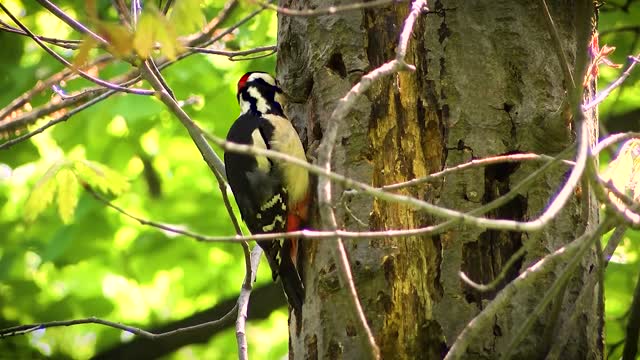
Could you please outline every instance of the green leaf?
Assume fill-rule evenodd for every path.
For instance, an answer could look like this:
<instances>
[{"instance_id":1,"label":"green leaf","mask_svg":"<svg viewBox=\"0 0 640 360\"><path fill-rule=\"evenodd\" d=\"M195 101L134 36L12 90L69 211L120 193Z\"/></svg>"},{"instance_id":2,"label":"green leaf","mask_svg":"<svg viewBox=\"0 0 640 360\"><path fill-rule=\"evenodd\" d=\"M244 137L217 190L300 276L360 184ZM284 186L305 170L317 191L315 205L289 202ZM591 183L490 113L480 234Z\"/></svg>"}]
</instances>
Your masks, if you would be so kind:
<instances>
[{"instance_id":1,"label":"green leaf","mask_svg":"<svg viewBox=\"0 0 640 360\"><path fill-rule=\"evenodd\" d=\"M74 172L68 168L62 168L56 176L58 188L58 194L57 198L59 215L65 224L69 224L73 218L74 212L78 202L78 181Z\"/></svg>"},{"instance_id":2,"label":"green leaf","mask_svg":"<svg viewBox=\"0 0 640 360\"><path fill-rule=\"evenodd\" d=\"M123 58L131 54L134 47L133 40L133 35L128 28L123 25L110 23L102 21L98 23L99 33L109 41L109 51L118 58Z\"/></svg>"},{"instance_id":3,"label":"green leaf","mask_svg":"<svg viewBox=\"0 0 640 360\"><path fill-rule=\"evenodd\" d=\"M135 32L133 44L134 48L140 57L144 59L148 58L151 54L152 49L155 37L155 28L159 25L156 20L153 14L148 11L143 13L138 22L136 32Z\"/></svg>"},{"instance_id":4,"label":"green leaf","mask_svg":"<svg viewBox=\"0 0 640 360\"><path fill-rule=\"evenodd\" d=\"M103 192L115 195L120 195L129 189L129 184L126 178L115 171L102 164L87 160L79 160L74 163L75 169L79 177L89 185L98 189Z\"/></svg>"},{"instance_id":5,"label":"green leaf","mask_svg":"<svg viewBox=\"0 0 640 360\"><path fill-rule=\"evenodd\" d=\"M160 45L160 51L168 58L172 60L176 58L177 54L183 50L181 43L178 40L173 23L166 18L160 11L153 7L148 7L142 15L139 21L134 38L134 47L141 58L147 58L151 55L153 47L157 41Z\"/></svg>"},{"instance_id":6,"label":"green leaf","mask_svg":"<svg viewBox=\"0 0 640 360\"><path fill-rule=\"evenodd\" d=\"M32 223L53 200L56 189L56 184L55 177L58 172L65 165L65 161L58 161L51 166L35 185L25 205L24 213L25 220Z\"/></svg>"},{"instance_id":7,"label":"green leaf","mask_svg":"<svg viewBox=\"0 0 640 360\"><path fill-rule=\"evenodd\" d=\"M97 41L91 36L85 35L81 44L77 51L73 61L73 65L77 67L81 67L88 63L89 58L89 54L91 50L97 47Z\"/></svg>"},{"instance_id":8,"label":"green leaf","mask_svg":"<svg viewBox=\"0 0 640 360\"><path fill-rule=\"evenodd\" d=\"M178 41L176 33L172 24L165 18L160 14L158 16L158 23L162 25L156 29L156 40L160 43L161 47L161 51L168 59L173 60L176 58L177 54L183 51L182 44Z\"/></svg>"},{"instance_id":9,"label":"green leaf","mask_svg":"<svg viewBox=\"0 0 640 360\"><path fill-rule=\"evenodd\" d=\"M199 0L180 0L175 3L171 14L169 17L169 21L176 26L175 27L177 34L182 35L189 34L198 31L202 26L203 13L201 9Z\"/></svg>"}]
</instances>

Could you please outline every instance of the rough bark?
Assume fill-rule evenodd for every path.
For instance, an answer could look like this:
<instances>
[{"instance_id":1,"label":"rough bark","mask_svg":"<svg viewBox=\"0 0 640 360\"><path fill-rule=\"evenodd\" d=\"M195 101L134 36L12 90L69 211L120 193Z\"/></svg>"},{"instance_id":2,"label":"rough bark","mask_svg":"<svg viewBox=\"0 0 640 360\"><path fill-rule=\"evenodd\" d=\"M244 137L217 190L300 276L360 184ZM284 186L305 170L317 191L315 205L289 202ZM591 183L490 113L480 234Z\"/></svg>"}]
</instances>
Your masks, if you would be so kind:
<instances>
[{"instance_id":1,"label":"rough bark","mask_svg":"<svg viewBox=\"0 0 640 360\"><path fill-rule=\"evenodd\" d=\"M341 125L332 166L335 171L378 186L415 178L477 158L519 152L530 152L555 155L575 140L568 115L562 72L538 2L481 0L475 1L429 1L430 11L419 18L406 60L417 67L416 73L400 73L377 82ZM579 236L588 224L598 222L595 204L582 205L590 196L574 198L544 231L534 234L488 230L460 225L438 236L346 241L358 293L384 359L440 359L465 326L496 293L478 293L462 283L458 274L462 270L477 282L486 283L495 278L511 255L524 245L527 255L508 273L505 284L538 259ZM403 3L383 9L363 10L318 17L279 16L278 77L292 101L287 110L311 147L320 140L335 104L361 76L394 57L398 35L410 5ZM328 241L308 241L305 250L304 279L307 291L301 330L291 326L290 357L296 359L357 359L362 353L362 334L358 333L337 276ZM524 164L480 168L448 176L440 183L411 188L403 193L466 212L499 197L540 165ZM496 358L504 349L514 328L522 322L554 279L550 278L523 291L496 318L493 331L468 350L468 358ZM414 228L434 224L437 219L408 207L357 196L346 203L354 216L368 224L368 230ZM541 358L548 350L559 322L564 321L595 260L591 257L584 260L559 302L559 317L552 316L551 307L517 351L517 358ZM541 213L565 178L566 169L553 170L517 198L488 216L518 220L531 220ZM568 358L602 358L601 312L595 288L564 351ZM579 37L575 1L548 1L572 68ZM323 0L284 0L279 5L292 8L322 8L336 4ZM341 228L365 230L340 204L336 204ZM333 199L341 199L342 188L336 186Z\"/></svg>"}]
</instances>

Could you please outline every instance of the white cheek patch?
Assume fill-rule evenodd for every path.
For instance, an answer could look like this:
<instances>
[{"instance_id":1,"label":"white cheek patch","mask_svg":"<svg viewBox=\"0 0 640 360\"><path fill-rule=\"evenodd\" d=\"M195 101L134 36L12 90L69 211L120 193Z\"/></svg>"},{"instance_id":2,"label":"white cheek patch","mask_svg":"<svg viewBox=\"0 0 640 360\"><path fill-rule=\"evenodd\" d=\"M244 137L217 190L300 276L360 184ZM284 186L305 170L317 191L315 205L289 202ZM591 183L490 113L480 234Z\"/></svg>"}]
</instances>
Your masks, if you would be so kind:
<instances>
[{"instance_id":1,"label":"white cheek patch","mask_svg":"<svg viewBox=\"0 0 640 360\"><path fill-rule=\"evenodd\" d=\"M251 103L246 101L241 97L240 100L241 114L245 114L250 111L251 105Z\"/></svg>"},{"instance_id":2,"label":"white cheek patch","mask_svg":"<svg viewBox=\"0 0 640 360\"><path fill-rule=\"evenodd\" d=\"M263 114L267 113L270 109L270 107L267 103L265 98L262 95L258 89L254 87L249 87L248 91L250 96L256 101L256 105L258 112Z\"/></svg>"}]
</instances>

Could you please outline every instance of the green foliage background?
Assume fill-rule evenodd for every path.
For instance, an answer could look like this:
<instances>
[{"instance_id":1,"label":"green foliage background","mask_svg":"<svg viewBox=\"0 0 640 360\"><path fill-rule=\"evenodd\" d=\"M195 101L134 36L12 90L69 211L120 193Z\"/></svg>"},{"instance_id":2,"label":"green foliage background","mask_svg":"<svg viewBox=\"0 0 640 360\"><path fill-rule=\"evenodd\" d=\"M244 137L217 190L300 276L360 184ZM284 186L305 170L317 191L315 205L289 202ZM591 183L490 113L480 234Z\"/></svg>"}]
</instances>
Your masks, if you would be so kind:
<instances>
[{"instance_id":1,"label":"green foliage background","mask_svg":"<svg viewBox=\"0 0 640 360\"><path fill-rule=\"evenodd\" d=\"M116 172L97 180L113 185L124 178L130 187L113 197L116 204L139 216L184 227L208 235L233 234L217 184L185 130L156 98L119 94L26 141L0 152L0 329L20 324L96 316L148 329L186 317L215 305L218 301L238 293L245 272L241 247L236 244L206 244L146 227L111 210L80 189L62 191L62 203L78 195L77 207L63 219L55 199L31 222L27 200L41 178L54 163L85 160L100 163ZM235 98L235 82L247 69L274 72L275 57L235 62L213 55L194 55L162 71L179 100L198 95L203 103L185 107L190 116L217 136L223 136L239 111ZM50 329L0 340L0 358L34 358L45 357L85 359L132 337L120 331L95 324ZM614 359L619 357L631 298L640 272L640 234L630 231L606 272L606 341ZM0 89L0 107L63 67L27 38L0 31ZM249 350L253 359L282 358L287 350L287 314L282 308L265 321L248 323ZM220 45L227 49L244 49L276 43L276 13L265 11L235 32ZM68 27L32 1L13 1L2 1L36 33L59 38L79 38ZM204 344L186 347L169 356L173 359L228 359L237 357L234 329L230 329ZM601 108L602 117L609 126L616 115L639 110L638 71ZM640 6L634 1L628 9L621 8L627 1L608 2L600 18L601 32L638 24ZM626 56L638 52L638 32L622 31L605 34L600 41L619 47L612 60L626 65ZM72 0L55 2L81 21L87 21L84 1ZM213 18L224 5L223 0L201 1L202 21ZM230 25L256 8L243 2L225 24ZM617 69L601 68L600 85L606 85L620 73ZM99 14L108 19L116 18L108 1L97 1ZM120 62L101 71L102 79L123 71L126 64ZM66 92L88 85L83 79L65 83ZM68 175L53 179L59 190L71 184ZM258 283L270 282L265 263L261 266ZM51 90L33 101L33 107L50 101ZM35 203L43 204L53 193L36 194ZM72 52L59 51L69 59ZM42 119L32 129L50 119Z\"/></svg>"},{"instance_id":2,"label":"green foliage background","mask_svg":"<svg viewBox=\"0 0 640 360\"><path fill-rule=\"evenodd\" d=\"M148 329L180 319L213 306L220 300L238 293L244 276L243 252L239 244L208 244L164 233L126 218L79 189L77 207L67 225L60 218L55 200L34 221L27 221L29 208L25 204L36 184L52 164L67 159L84 159L105 165L119 174L105 177L109 184L124 177L130 188L115 198L114 203L141 217L178 225L203 234L222 235L234 233L216 181L183 127L156 98L131 95L119 95L110 98L26 142L0 152L0 255L0 328L19 324L95 316ZM179 101L198 95L203 102L184 109L202 126L222 138L239 112L235 97L236 82L248 69L274 72L275 58L233 62L217 55L193 55L162 71ZM118 330L96 325L81 325L37 331L31 335L0 339L0 358L47 357L85 359L130 337ZM0 58L0 107L63 67L27 38L0 32L3 54ZM265 321L248 323L249 352L255 358L279 358L287 352L287 316L284 307ZM77 39L79 35L33 2L3 2L35 32L52 37ZM222 47L236 49L275 44L276 18L274 13L265 11L235 32ZM230 330L213 338L209 344L189 346L172 355L176 359L237 359L234 326ZM61 1L56 3L82 22L87 22L84 1ZM212 18L221 10L224 0L203 1L200 23ZM236 8L223 27L231 25L257 7L244 4ZM127 65L121 62L100 72L103 79L122 71ZM104 18L114 18L109 1L97 2ZM88 85L83 79L66 83L66 92ZM33 103L33 107L49 101L52 93L49 89ZM261 267L258 283L270 281L265 262ZM69 59L72 52L60 51ZM48 118L39 121L33 128L46 122Z\"/></svg>"}]
</instances>

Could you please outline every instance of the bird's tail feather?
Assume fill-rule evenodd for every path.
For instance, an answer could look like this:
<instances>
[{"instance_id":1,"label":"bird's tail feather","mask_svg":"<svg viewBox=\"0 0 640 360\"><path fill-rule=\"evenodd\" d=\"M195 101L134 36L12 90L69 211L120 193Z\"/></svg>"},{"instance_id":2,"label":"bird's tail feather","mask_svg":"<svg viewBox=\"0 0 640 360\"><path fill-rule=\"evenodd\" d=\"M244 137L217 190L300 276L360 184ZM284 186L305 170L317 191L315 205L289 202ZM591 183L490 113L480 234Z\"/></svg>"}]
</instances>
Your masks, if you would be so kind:
<instances>
[{"instance_id":1,"label":"bird's tail feather","mask_svg":"<svg viewBox=\"0 0 640 360\"><path fill-rule=\"evenodd\" d=\"M289 303L295 311L297 317L301 317L302 305L304 302L304 287L299 273L291 260L286 257L282 257L279 269L279 274L285 294Z\"/></svg>"}]
</instances>

